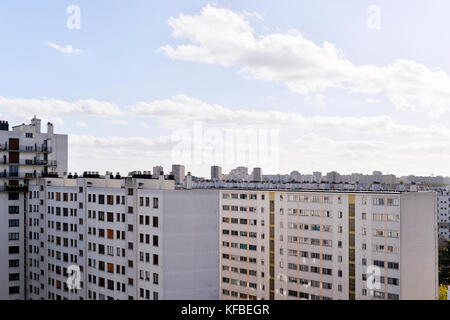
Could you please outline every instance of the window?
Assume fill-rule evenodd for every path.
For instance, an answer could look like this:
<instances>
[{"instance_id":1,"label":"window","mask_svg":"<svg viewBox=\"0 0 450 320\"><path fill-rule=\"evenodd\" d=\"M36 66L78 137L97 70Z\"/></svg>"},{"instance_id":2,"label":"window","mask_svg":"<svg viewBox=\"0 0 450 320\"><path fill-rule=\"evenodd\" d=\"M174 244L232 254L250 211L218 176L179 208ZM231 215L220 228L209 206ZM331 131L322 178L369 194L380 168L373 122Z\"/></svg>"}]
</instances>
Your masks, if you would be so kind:
<instances>
[{"instance_id":1,"label":"window","mask_svg":"<svg viewBox=\"0 0 450 320\"><path fill-rule=\"evenodd\" d=\"M107 204L109 205L113 205L114 203L114 199L113 195L108 195L107 198Z\"/></svg>"},{"instance_id":2,"label":"window","mask_svg":"<svg viewBox=\"0 0 450 320\"><path fill-rule=\"evenodd\" d=\"M8 210L9 214L18 214L20 209L20 207L18 206L8 206Z\"/></svg>"},{"instance_id":3,"label":"window","mask_svg":"<svg viewBox=\"0 0 450 320\"><path fill-rule=\"evenodd\" d=\"M19 233L9 233L9 240L19 240Z\"/></svg>"},{"instance_id":4,"label":"window","mask_svg":"<svg viewBox=\"0 0 450 320\"><path fill-rule=\"evenodd\" d=\"M17 246L10 246L9 249L9 254L18 254L19 252L19 248L21 247Z\"/></svg>"},{"instance_id":5,"label":"window","mask_svg":"<svg viewBox=\"0 0 450 320\"><path fill-rule=\"evenodd\" d=\"M19 294L20 292L20 287L18 286L11 286L13 287L9 287L9 294Z\"/></svg>"},{"instance_id":6,"label":"window","mask_svg":"<svg viewBox=\"0 0 450 320\"><path fill-rule=\"evenodd\" d=\"M12 259L14 260L9 260L9 266L10 268L19 267L19 260L17 259Z\"/></svg>"},{"instance_id":7,"label":"window","mask_svg":"<svg viewBox=\"0 0 450 320\"><path fill-rule=\"evenodd\" d=\"M9 219L8 223L9 227L19 227L19 220L17 219Z\"/></svg>"},{"instance_id":8,"label":"window","mask_svg":"<svg viewBox=\"0 0 450 320\"><path fill-rule=\"evenodd\" d=\"M157 209L158 207L158 198L155 198L154 196L153 201L153 208Z\"/></svg>"},{"instance_id":9,"label":"window","mask_svg":"<svg viewBox=\"0 0 450 320\"><path fill-rule=\"evenodd\" d=\"M107 263L107 272L112 273L114 273L114 264L110 263Z\"/></svg>"},{"instance_id":10,"label":"window","mask_svg":"<svg viewBox=\"0 0 450 320\"><path fill-rule=\"evenodd\" d=\"M16 281L20 280L20 274L18 273L10 273L9 276L9 281Z\"/></svg>"}]
</instances>

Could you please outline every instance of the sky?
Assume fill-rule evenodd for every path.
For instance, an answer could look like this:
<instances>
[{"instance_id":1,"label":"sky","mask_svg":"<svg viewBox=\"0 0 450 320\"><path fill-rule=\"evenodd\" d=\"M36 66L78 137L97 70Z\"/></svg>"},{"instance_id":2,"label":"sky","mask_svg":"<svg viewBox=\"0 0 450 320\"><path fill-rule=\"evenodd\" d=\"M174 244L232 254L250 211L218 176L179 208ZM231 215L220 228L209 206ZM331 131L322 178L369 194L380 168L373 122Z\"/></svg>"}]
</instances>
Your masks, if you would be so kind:
<instances>
[{"instance_id":1,"label":"sky","mask_svg":"<svg viewBox=\"0 0 450 320\"><path fill-rule=\"evenodd\" d=\"M13 125L28 122L34 116L55 124L55 132L69 134L69 168L70 172L107 171L126 173L133 170L152 170L153 166L162 165L168 172L172 163L181 163L195 175L209 176L210 165L221 165L225 173L236 166L262 167L264 174L299 172L303 174L314 172L369 173L375 170L398 175L450 175L450 41L449 1L424 1L304 0L176 1L115 0L103 1L4 0L0 2L0 119L7 120Z\"/></svg>"}]
</instances>

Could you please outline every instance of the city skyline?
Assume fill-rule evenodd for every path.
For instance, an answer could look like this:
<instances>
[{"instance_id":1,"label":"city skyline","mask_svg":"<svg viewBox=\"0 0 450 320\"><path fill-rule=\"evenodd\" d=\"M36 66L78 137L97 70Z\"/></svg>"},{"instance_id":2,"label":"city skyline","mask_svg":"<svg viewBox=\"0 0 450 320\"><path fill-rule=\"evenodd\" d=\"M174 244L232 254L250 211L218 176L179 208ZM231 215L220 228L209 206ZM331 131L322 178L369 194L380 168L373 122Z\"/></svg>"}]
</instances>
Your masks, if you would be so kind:
<instances>
[{"instance_id":1,"label":"city skyline","mask_svg":"<svg viewBox=\"0 0 450 320\"><path fill-rule=\"evenodd\" d=\"M156 5L138 1L131 4L79 1L74 9L71 2L33 4L20 2L0 4L0 20L4 26L0 34L5 46L0 83L0 118L15 126L35 116L55 124L56 131L69 134L69 171L79 173L90 170L127 173L134 170L149 170L157 164L169 169L173 163L185 164L186 170L207 177L214 162L201 161L191 165L171 156L178 142L174 137L178 133L193 133L197 123L224 136L227 129L278 130L278 145L269 150L280 160L273 168L236 161L221 166L225 172L240 165L262 167L265 174L315 171L368 174L375 170L402 176L413 174L419 176L450 175L449 133L446 115L450 108L450 64L445 57L450 45L437 30L446 26L445 3L422 4L404 0L396 3L363 1L352 4L330 4L326 7L304 2L275 5L267 1L176 2ZM217 39L207 36L211 30ZM209 143L212 137L203 137Z\"/></svg>"}]
</instances>

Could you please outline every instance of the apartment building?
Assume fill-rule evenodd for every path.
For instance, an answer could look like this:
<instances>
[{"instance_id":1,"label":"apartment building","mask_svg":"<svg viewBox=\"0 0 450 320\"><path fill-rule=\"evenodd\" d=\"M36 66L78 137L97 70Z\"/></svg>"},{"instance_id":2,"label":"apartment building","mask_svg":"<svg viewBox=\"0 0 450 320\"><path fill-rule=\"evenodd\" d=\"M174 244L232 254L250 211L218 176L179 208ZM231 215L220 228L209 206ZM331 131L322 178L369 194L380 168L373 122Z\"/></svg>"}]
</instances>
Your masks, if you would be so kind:
<instances>
[{"instance_id":1,"label":"apartment building","mask_svg":"<svg viewBox=\"0 0 450 320\"><path fill-rule=\"evenodd\" d=\"M223 179L222 170L223 169L219 166L211 166L211 174L210 176L212 181L216 181L221 180Z\"/></svg>"},{"instance_id":2,"label":"apartment building","mask_svg":"<svg viewBox=\"0 0 450 320\"><path fill-rule=\"evenodd\" d=\"M23 124L9 128L9 123L5 121L0 121L0 209L2 213L0 220L0 300L25 298L24 289L25 276L24 271L25 266L24 261L25 248L27 240L26 233L27 224L25 220L26 210L25 204L28 187L39 176L65 172L67 168L67 135L55 134L52 123L47 123L47 133L41 132L41 120L34 117L29 124Z\"/></svg>"},{"instance_id":3,"label":"apartment building","mask_svg":"<svg viewBox=\"0 0 450 320\"><path fill-rule=\"evenodd\" d=\"M284 299L289 300L302 299L306 300L349 299L437 299L438 283L436 196L435 192L374 192L310 190L293 191L289 190L228 189L220 191L220 279L220 299ZM372 279L371 268L377 272ZM376 285L372 285L371 279L376 280Z\"/></svg>"},{"instance_id":4,"label":"apartment building","mask_svg":"<svg viewBox=\"0 0 450 320\"><path fill-rule=\"evenodd\" d=\"M448 241L450 241L450 191L442 191L438 197L438 232L439 236L443 237Z\"/></svg>"},{"instance_id":5,"label":"apartment building","mask_svg":"<svg viewBox=\"0 0 450 320\"><path fill-rule=\"evenodd\" d=\"M252 181L254 181L258 182L262 181L262 169L260 168L254 168L252 174Z\"/></svg>"},{"instance_id":6,"label":"apartment building","mask_svg":"<svg viewBox=\"0 0 450 320\"><path fill-rule=\"evenodd\" d=\"M29 213L27 217L29 224L29 238L27 250L27 299L89 299L100 300L119 299L123 300L132 299L152 300L165 299L219 299L219 251L218 218L219 198L216 190L179 190L174 187L174 180L161 174L156 179L149 174L133 173L126 177L114 176L109 173L104 176L94 173L85 173L82 177L72 176L39 179L37 184L29 187L28 198ZM79 290L71 289L67 284L68 277L74 275L69 270L79 268Z\"/></svg>"},{"instance_id":7,"label":"apartment building","mask_svg":"<svg viewBox=\"0 0 450 320\"><path fill-rule=\"evenodd\" d=\"M183 165L175 164L173 165L172 166L172 171L175 181L175 182L177 185L181 185L184 183L185 177L185 166Z\"/></svg>"}]
</instances>

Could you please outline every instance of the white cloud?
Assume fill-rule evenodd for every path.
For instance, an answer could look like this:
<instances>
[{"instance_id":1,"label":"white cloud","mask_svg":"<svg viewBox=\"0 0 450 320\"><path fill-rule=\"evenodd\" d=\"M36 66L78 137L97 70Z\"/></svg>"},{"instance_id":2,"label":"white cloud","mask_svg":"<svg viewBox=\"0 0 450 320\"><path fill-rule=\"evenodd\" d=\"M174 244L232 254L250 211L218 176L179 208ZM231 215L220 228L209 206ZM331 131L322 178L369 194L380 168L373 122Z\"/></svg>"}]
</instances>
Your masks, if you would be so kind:
<instances>
[{"instance_id":1,"label":"white cloud","mask_svg":"<svg viewBox=\"0 0 450 320\"><path fill-rule=\"evenodd\" d=\"M70 55L79 55L83 53L84 52L80 49L74 48L70 45L67 45L64 47L54 43L50 42L47 41L46 44L51 47L62 53Z\"/></svg>"},{"instance_id":2,"label":"white cloud","mask_svg":"<svg viewBox=\"0 0 450 320\"><path fill-rule=\"evenodd\" d=\"M307 116L297 112L234 110L215 104L209 104L198 99L182 95L178 95L170 99L159 100L148 103L142 102L131 108L131 113L138 117L144 116L156 119L165 129L175 129L181 127L192 134L195 123L200 122L204 128L217 128L222 135L226 130L246 128L257 129L278 129L280 133L280 172L287 172L294 169L307 172L315 170L337 170L343 172L359 171L368 173L377 168L403 174L425 174L435 171L431 169L438 167L442 170L450 170L450 166L443 165L442 159L450 159L450 153L444 150L450 150L450 128L436 124L417 126L399 122L388 116L353 117L349 116Z\"/></svg>"},{"instance_id":3,"label":"white cloud","mask_svg":"<svg viewBox=\"0 0 450 320\"><path fill-rule=\"evenodd\" d=\"M43 122L44 123L51 122L53 124L59 127L64 125L64 120L58 117L51 117L47 120L49 121L45 121L45 118Z\"/></svg>"},{"instance_id":4,"label":"white cloud","mask_svg":"<svg viewBox=\"0 0 450 320\"><path fill-rule=\"evenodd\" d=\"M152 128L153 127L149 124L144 122L141 122L140 125L142 127L148 129Z\"/></svg>"},{"instance_id":5,"label":"white cloud","mask_svg":"<svg viewBox=\"0 0 450 320\"><path fill-rule=\"evenodd\" d=\"M134 170L152 170L153 165L162 164L169 167L170 152L174 144L169 137L164 136L151 138L141 137L130 137L108 136L103 137L99 136L70 134L69 139L71 172L96 171L103 173L107 170L124 174Z\"/></svg>"},{"instance_id":6,"label":"white cloud","mask_svg":"<svg viewBox=\"0 0 450 320\"><path fill-rule=\"evenodd\" d=\"M137 116L143 116L152 117L161 120L162 125L169 128L175 126L191 126L194 121L198 121L203 122L207 125L214 125L224 127L239 127L243 126L252 127L276 127L283 128L290 127L295 128L299 127L312 129L318 127L332 128L344 130L366 130L371 132L375 128L380 128L388 126L392 124L392 119L387 116L367 117L325 116L317 116L307 117L297 112L283 112L275 110L261 111L237 109L237 110L230 109L216 104L209 104L198 99L182 95L177 95L170 99L158 100L149 103L141 102L131 108L131 113Z\"/></svg>"},{"instance_id":7,"label":"white cloud","mask_svg":"<svg viewBox=\"0 0 450 320\"><path fill-rule=\"evenodd\" d=\"M87 127L87 124L85 122L79 121L80 122L76 122L75 125L79 127Z\"/></svg>"},{"instance_id":8,"label":"white cloud","mask_svg":"<svg viewBox=\"0 0 450 320\"><path fill-rule=\"evenodd\" d=\"M113 120L109 121L110 126L111 125L118 126L126 126L128 125L128 121L124 120Z\"/></svg>"},{"instance_id":9,"label":"white cloud","mask_svg":"<svg viewBox=\"0 0 450 320\"><path fill-rule=\"evenodd\" d=\"M0 96L0 109L6 112L10 115L21 118L28 119L34 115L47 118L57 115L72 115L76 114L81 115L110 116L118 116L122 114L118 106L115 104L103 101L99 101L92 99L80 100L72 102L50 98L31 99L13 98L9 98Z\"/></svg>"},{"instance_id":10,"label":"white cloud","mask_svg":"<svg viewBox=\"0 0 450 320\"><path fill-rule=\"evenodd\" d=\"M325 106L326 104L324 100L324 98L322 94L316 94L311 97L310 95L309 95L305 97L305 101L310 104L313 105L321 107Z\"/></svg>"},{"instance_id":11,"label":"white cloud","mask_svg":"<svg viewBox=\"0 0 450 320\"><path fill-rule=\"evenodd\" d=\"M421 64L400 58L386 66L368 65L355 65L350 61L332 44L326 41L319 45L307 39L297 30L286 33L274 33L258 37L252 28L245 13L241 14L229 10L208 5L204 7L199 15L181 15L177 18L169 18L174 38L186 40L188 43L174 47L167 45L160 48L171 58L210 64L219 64L225 66L237 66L241 68L241 73L256 79L283 83L293 92L306 95L318 93L335 88L355 93L361 93L371 96L383 94L398 108L411 111L424 111L434 117L450 110L450 78L443 70L432 70Z\"/></svg>"}]
</instances>

